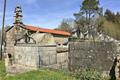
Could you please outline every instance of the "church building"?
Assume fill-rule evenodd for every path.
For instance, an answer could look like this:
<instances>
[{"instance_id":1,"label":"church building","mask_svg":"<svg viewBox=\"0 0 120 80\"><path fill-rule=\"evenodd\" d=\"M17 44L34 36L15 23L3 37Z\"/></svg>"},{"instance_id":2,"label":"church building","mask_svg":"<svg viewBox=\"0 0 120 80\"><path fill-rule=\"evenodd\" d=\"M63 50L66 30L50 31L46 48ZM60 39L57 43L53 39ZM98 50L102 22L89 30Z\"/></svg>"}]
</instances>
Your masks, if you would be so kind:
<instances>
[{"instance_id":1,"label":"church building","mask_svg":"<svg viewBox=\"0 0 120 80\"><path fill-rule=\"evenodd\" d=\"M57 44L63 44L67 42L70 35L70 33L68 32L56 30L51 29L47 29L24 24L22 21L22 16L23 18L22 11L22 10L20 6L18 6L15 8L14 15L14 21L13 26L12 26L6 30L6 37L5 41L6 43L5 47L5 51L8 55L9 53L9 58L12 58L12 63L15 64L16 64L35 67L46 66L57 64L57 55L56 48Z\"/></svg>"}]
</instances>

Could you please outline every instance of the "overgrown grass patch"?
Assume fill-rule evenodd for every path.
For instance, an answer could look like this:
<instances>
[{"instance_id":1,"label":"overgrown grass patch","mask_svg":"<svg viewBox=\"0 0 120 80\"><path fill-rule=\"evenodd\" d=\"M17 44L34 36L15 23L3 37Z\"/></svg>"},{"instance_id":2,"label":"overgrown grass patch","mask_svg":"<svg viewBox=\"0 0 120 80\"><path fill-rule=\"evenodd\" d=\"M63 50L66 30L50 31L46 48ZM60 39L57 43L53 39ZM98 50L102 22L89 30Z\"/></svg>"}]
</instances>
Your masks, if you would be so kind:
<instances>
[{"instance_id":1,"label":"overgrown grass patch","mask_svg":"<svg viewBox=\"0 0 120 80\"><path fill-rule=\"evenodd\" d=\"M41 69L37 70L24 73L18 74L13 75L15 76L6 76L5 68L4 61L0 61L0 80L74 80L72 79L74 78L70 77L71 76L66 73L62 71L56 71L58 70L53 71L55 70L43 69L45 70Z\"/></svg>"},{"instance_id":2,"label":"overgrown grass patch","mask_svg":"<svg viewBox=\"0 0 120 80\"><path fill-rule=\"evenodd\" d=\"M37 71L32 71L20 74L16 74L15 76L8 76L3 80L73 80L73 77L71 77L67 74L65 74L65 73L61 71L57 71L45 70L35 70Z\"/></svg>"},{"instance_id":3,"label":"overgrown grass patch","mask_svg":"<svg viewBox=\"0 0 120 80\"><path fill-rule=\"evenodd\" d=\"M5 77L6 74L5 69L4 61L0 61L0 78L1 80L4 76Z\"/></svg>"},{"instance_id":4,"label":"overgrown grass patch","mask_svg":"<svg viewBox=\"0 0 120 80\"><path fill-rule=\"evenodd\" d=\"M65 71L66 70L62 71L60 70L46 69L42 69L31 71L24 73L16 74L12 76L6 76L5 70L4 61L0 61L0 80L110 80L105 78L102 78L102 77L100 73L95 70L91 69L77 70L76 72L69 74L69 72Z\"/></svg>"}]
</instances>

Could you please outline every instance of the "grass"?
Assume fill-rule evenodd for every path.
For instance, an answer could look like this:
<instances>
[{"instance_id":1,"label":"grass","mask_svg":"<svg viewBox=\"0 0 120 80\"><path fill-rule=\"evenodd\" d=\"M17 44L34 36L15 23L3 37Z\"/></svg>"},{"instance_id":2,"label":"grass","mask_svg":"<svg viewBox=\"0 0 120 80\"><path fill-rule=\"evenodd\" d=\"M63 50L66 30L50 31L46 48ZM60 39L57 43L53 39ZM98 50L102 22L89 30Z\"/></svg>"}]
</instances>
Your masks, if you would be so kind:
<instances>
[{"instance_id":1,"label":"grass","mask_svg":"<svg viewBox=\"0 0 120 80\"><path fill-rule=\"evenodd\" d=\"M72 77L71 77L68 75L60 71L58 72L56 72L48 70L35 70L37 71L32 71L20 74L18 74L14 76L9 76L4 79L5 80L73 80Z\"/></svg>"},{"instance_id":2,"label":"grass","mask_svg":"<svg viewBox=\"0 0 120 80\"><path fill-rule=\"evenodd\" d=\"M87 71L81 72L77 71L77 72L73 74L74 73L70 74L68 72L56 70L45 69L41 69L28 72L19 74L17 74L10 76L6 75L5 70L4 61L0 61L0 80L108 80L110 79L99 77L102 75L99 75L92 71Z\"/></svg>"},{"instance_id":3,"label":"grass","mask_svg":"<svg viewBox=\"0 0 120 80\"><path fill-rule=\"evenodd\" d=\"M6 75L5 70L5 68L4 61L0 61L0 80L2 80L2 78Z\"/></svg>"},{"instance_id":4,"label":"grass","mask_svg":"<svg viewBox=\"0 0 120 80\"><path fill-rule=\"evenodd\" d=\"M28 72L19 74L15 74L14 76L6 76L4 62L2 61L0 61L0 80L74 80L73 77L72 77L66 73L62 71L56 71L58 70L55 71L46 69L42 70L43 69Z\"/></svg>"}]
</instances>

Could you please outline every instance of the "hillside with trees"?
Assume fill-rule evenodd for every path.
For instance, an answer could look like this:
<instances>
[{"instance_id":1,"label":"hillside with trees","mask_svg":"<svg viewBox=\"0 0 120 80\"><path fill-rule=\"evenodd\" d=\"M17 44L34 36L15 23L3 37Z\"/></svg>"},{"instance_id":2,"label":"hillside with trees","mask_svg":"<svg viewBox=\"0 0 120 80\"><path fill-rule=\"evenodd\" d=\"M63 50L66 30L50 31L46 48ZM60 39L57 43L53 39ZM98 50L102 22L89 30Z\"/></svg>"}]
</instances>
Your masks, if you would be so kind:
<instances>
[{"instance_id":1,"label":"hillside with trees","mask_svg":"<svg viewBox=\"0 0 120 80\"><path fill-rule=\"evenodd\" d=\"M74 25L72 24L73 25L69 24L72 22L68 21L67 21L64 19L58 27L58 28L55 29L59 30L63 30L68 32L72 32L72 30L77 29L78 29L82 30L83 34L85 31L85 29L83 29L84 24L85 25L92 25L96 26L96 27L99 33L100 32L104 32L104 34L106 34L118 40L120 40L120 12L115 12L117 13L110 11L112 10L106 9L106 10L103 14L103 7L101 7L99 1L97 0L84 0L81 5L80 10L80 11L73 13L74 18L75 17L74 21Z\"/></svg>"},{"instance_id":2,"label":"hillside with trees","mask_svg":"<svg viewBox=\"0 0 120 80\"><path fill-rule=\"evenodd\" d=\"M104 15L104 22L103 27L104 25L104 30L108 35L113 37L114 38L118 40L120 40L120 14L118 11L116 14L113 12L107 9Z\"/></svg>"}]
</instances>

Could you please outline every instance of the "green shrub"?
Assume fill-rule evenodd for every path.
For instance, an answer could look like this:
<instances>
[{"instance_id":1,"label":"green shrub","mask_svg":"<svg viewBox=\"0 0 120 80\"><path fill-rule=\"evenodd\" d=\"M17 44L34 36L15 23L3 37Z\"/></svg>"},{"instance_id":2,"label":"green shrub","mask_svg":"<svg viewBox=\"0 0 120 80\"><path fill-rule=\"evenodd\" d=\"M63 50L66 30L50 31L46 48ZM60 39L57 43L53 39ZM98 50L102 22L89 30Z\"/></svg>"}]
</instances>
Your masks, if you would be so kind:
<instances>
[{"instance_id":1,"label":"green shrub","mask_svg":"<svg viewBox=\"0 0 120 80\"><path fill-rule=\"evenodd\" d=\"M76 37L71 37L70 36L69 41L76 41L81 39L77 37Z\"/></svg>"},{"instance_id":2,"label":"green shrub","mask_svg":"<svg viewBox=\"0 0 120 80\"><path fill-rule=\"evenodd\" d=\"M103 78L100 72L99 72L94 69L82 69L78 70L72 73L72 76L76 78L78 80L108 80L108 78Z\"/></svg>"}]
</instances>

